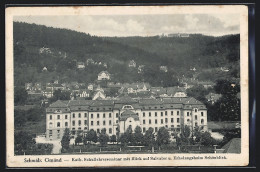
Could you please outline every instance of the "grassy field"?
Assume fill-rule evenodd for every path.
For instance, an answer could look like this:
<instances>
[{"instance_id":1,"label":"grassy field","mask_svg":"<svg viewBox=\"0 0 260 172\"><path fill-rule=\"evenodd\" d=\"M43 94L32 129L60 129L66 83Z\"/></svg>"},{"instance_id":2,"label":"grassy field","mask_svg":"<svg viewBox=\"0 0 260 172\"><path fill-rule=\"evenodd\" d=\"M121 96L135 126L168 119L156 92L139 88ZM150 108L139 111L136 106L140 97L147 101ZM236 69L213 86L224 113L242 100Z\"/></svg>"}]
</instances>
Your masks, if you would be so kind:
<instances>
[{"instance_id":1,"label":"grassy field","mask_svg":"<svg viewBox=\"0 0 260 172\"><path fill-rule=\"evenodd\" d=\"M40 121L36 122L26 122L22 127L18 127L14 130L17 132L18 131L23 131L28 132L32 134L36 134L36 135L45 133L46 129L46 122L45 118L42 118Z\"/></svg>"}]
</instances>

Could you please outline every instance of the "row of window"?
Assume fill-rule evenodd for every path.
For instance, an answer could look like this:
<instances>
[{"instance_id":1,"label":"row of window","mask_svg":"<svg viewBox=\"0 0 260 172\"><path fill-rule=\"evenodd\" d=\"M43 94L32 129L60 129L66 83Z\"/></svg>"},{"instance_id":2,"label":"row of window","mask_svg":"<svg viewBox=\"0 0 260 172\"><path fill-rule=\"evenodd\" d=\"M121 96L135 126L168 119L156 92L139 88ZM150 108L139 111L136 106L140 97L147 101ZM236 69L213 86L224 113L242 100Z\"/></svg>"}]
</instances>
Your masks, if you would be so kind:
<instances>
[{"instance_id":1,"label":"row of window","mask_svg":"<svg viewBox=\"0 0 260 172\"><path fill-rule=\"evenodd\" d=\"M165 114L166 117L168 114L168 113L166 110L165 113L161 112L161 116L163 116ZM146 115L145 111L144 113L143 111L143 117L147 116ZM148 113L149 115L150 118L152 116L151 113L151 112ZM177 111L177 115L181 114L179 113L181 112ZM157 117L157 112L155 112L155 117ZM173 115L173 111L171 111L171 115Z\"/></svg>"},{"instance_id":2,"label":"row of window","mask_svg":"<svg viewBox=\"0 0 260 172\"><path fill-rule=\"evenodd\" d=\"M187 112L187 116L191 115L190 114L190 112ZM205 113L201 112L201 116L204 116L204 114ZM197 112L196 109L195 112ZM195 117L196 117L196 116L195 115Z\"/></svg>"},{"instance_id":3,"label":"row of window","mask_svg":"<svg viewBox=\"0 0 260 172\"><path fill-rule=\"evenodd\" d=\"M168 122L168 118L165 118L165 123L169 123ZM149 124L152 124L152 120L150 118L149 120ZM158 122L158 121L156 118L154 122L156 125ZM171 123L175 122L174 121L174 118L171 118ZM177 117L177 123L181 122L180 121L179 117L178 119ZM164 122L163 118L162 120L161 118L161 124L163 124ZM143 124L146 124L146 120L143 120Z\"/></svg>"},{"instance_id":4,"label":"row of window","mask_svg":"<svg viewBox=\"0 0 260 172\"><path fill-rule=\"evenodd\" d=\"M144 113L143 111L143 117L147 116L146 115L145 111ZM73 113L72 116L72 118L75 118L75 113ZM81 113L79 113L78 116L78 118L81 118ZM84 117L86 118L87 117L87 113L84 113ZM112 116L111 112L110 114L109 112L109 118L113 117ZM105 112L103 115L103 118L107 117L106 116ZM57 115L57 119L60 119L60 115ZM68 119L68 115L65 115L65 119ZM191 115L190 114L190 112L187 112L187 116ZM92 120L94 117L94 116L92 113L91 116ZM100 116L100 114L97 114L97 118L101 117ZM150 117L152 116L150 111L149 113L149 117ZM165 111L165 115L166 117L167 115L167 111ZM157 117L157 112L155 112L155 117ZM201 116L205 115L203 114L205 113L201 112ZM50 115L50 120L52 120L52 115ZM161 111L161 115L162 117L164 113L162 112ZM118 113L116 113L116 117L118 118ZM171 115L173 115L173 111L171 111ZM177 115L179 115L179 111L177 111ZM197 116L195 116L195 119L197 119ZM196 110L195 111L196 113ZM138 116L138 113L137 114Z\"/></svg>"},{"instance_id":5,"label":"row of window","mask_svg":"<svg viewBox=\"0 0 260 172\"><path fill-rule=\"evenodd\" d=\"M100 121L98 121L96 123L98 127L100 125ZM112 121L110 119L109 121L109 125L112 125ZM94 126L94 121L91 121L91 126ZM103 124L104 125L106 125L106 121L104 119ZM118 122L118 121L117 120L117 122Z\"/></svg>"}]
</instances>

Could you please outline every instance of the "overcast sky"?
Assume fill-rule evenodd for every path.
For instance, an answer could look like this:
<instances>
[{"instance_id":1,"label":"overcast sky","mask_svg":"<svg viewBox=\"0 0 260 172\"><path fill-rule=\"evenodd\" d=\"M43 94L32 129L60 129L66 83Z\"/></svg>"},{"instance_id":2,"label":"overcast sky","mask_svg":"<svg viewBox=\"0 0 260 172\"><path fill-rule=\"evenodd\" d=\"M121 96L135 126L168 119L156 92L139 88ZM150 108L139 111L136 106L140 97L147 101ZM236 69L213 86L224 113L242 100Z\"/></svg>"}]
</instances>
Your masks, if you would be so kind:
<instances>
[{"instance_id":1,"label":"overcast sky","mask_svg":"<svg viewBox=\"0 0 260 172\"><path fill-rule=\"evenodd\" d=\"M149 36L173 33L199 33L207 35L220 36L230 34L238 34L240 31L239 14L178 14L173 14L169 15L112 15L102 16L98 15L84 16L20 16L14 17L14 21L18 21L22 22L39 24L59 28L65 28L98 36Z\"/></svg>"}]
</instances>

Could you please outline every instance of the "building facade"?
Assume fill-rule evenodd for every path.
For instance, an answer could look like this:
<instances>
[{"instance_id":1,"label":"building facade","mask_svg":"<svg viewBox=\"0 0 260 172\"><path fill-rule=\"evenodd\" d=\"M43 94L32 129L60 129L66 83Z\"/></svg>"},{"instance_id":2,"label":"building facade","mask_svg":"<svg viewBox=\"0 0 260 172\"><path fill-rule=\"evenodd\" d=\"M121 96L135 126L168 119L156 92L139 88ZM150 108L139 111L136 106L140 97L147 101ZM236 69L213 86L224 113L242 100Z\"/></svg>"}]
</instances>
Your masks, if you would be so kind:
<instances>
[{"instance_id":1,"label":"building facade","mask_svg":"<svg viewBox=\"0 0 260 172\"><path fill-rule=\"evenodd\" d=\"M49 106L46 110L46 139L61 139L65 128L70 128L72 135L77 135L77 133L87 132L92 129L99 133L104 127L109 136L120 134L124 133L129 126L134 130L136 126L140 126L144 134L151 126L156 134L160 127L164 127L170 131L181 132L181 128L186 125L192 128L198 126L205 131L207 130L207 110L204 104L191 97L181 98L142 99L136 100L132 99L129 97L123 97L116 100L79 100L61 101L59 100Z\"/></svg>"}]
</instances>

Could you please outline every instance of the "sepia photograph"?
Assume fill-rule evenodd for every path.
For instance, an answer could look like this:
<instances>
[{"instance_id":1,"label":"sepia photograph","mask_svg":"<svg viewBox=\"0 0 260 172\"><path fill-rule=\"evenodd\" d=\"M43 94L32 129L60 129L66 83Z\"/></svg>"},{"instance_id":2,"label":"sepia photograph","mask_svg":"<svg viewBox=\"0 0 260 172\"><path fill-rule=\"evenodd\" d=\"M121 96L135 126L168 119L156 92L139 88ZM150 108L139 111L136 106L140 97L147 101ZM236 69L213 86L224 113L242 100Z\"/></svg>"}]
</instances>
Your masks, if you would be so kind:
<instances>
[{"instance_id":1,"label":"sepia photograph","mask_svg":"<svg viewBox=\"0 0 260 172\"><path fill-rule=\"evenodd\" d=\"M248 93L247 6L215 6L185 6L143 7L139 6L129 7L49 7L15 7L7 8L7 39L6 73L7 131L7 160L10 167L60 167L73 166L78 167L105 166L197 166L206 165L227 166L231 165L244 166L248 164L248 138Z\"/></svg>"}]
</instances>

